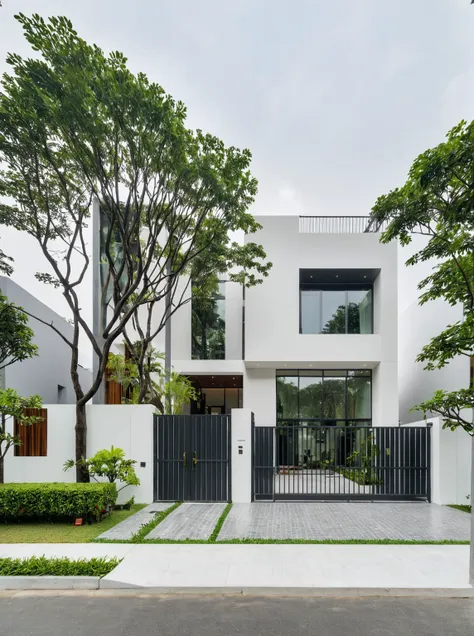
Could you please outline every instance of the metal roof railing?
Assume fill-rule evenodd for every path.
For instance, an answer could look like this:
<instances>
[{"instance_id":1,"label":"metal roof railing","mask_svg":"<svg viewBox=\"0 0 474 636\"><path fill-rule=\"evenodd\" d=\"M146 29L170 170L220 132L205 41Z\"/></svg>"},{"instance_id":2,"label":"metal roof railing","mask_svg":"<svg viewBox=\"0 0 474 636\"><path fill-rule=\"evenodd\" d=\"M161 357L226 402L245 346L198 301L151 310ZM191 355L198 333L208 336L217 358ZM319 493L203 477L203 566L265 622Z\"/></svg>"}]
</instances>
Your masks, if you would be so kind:
<instances>
[{"instance_id":1,"label":"metal roof railing","mask_svg":"<svg viewBox=\"0 0 474 636\"><path fill-rule=\"evenodd\" d=\"M299 216L299 233L336 234L372 233L381 232L386 229L387 223L383 222L379 223L369 216Z\"/></svg>"}]
</instances>

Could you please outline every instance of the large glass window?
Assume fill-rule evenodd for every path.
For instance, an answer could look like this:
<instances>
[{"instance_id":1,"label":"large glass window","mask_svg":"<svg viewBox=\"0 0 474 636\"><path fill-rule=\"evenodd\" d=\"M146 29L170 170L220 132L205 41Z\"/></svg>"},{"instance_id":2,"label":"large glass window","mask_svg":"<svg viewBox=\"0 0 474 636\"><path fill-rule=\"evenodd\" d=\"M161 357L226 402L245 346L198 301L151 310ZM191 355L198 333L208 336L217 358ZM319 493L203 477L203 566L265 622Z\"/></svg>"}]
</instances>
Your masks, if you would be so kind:
<instances>
[{"instance_id":1,"label":"large glass window","mask_svg":"<svg viewBox=\"0 0 474 636\"><path fill-rule=\"evenodd\" d=\"M371 425L371 387L372 381L371 370L314 370L277 371L276 386L277 408L277 420L281 422L288 420L302 420L311 423L327 425L346 425L350 422Z\"/></svg>"},{"instance_id":2,"label":"large glass window","mask_svg":"<svg viewBox=\"0 0 474 636\"><path fill-rule=\"evenodd\" d=\"M192 359L225 359L225 282L219 282L218 292L211 298L193 298L192 303Z\"/></svg>"},{"instance_id":3,"label":"large glass window","mask_svg":"<svg viewBox=\"0 0 474 636\"><path fill-rule=\"evenodd\" d=\"M361 286L327 285L322 286L305 284L300 287L300 334L369 334L373 333L372 287L368 285Z\"/></svg>"}]
</instances>

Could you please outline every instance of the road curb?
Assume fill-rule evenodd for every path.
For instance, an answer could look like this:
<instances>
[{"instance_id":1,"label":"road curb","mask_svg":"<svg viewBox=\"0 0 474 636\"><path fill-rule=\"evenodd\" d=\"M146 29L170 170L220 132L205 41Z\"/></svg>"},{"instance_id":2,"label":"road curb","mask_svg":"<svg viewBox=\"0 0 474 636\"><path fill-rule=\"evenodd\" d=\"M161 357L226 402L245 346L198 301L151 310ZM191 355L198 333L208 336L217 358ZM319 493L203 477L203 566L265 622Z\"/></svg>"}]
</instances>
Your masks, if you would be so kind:
<instances>
[{"instance_id":1,"label":"road curb","mask_svg":"<svg viewBox=\"0 0 474 636\"><path fill-rule=\"evenodd\" d=\"M99 590L100 577L91 576L0 576L0 590Z\"/></svg>"},{"instance_id":2,"label":"road curb","mask_svg":"<svg viewBox=\"0 0 474 636\"><path fill-rule=\"evenodd\" d=\"M139 587L132 587L124 583L109 581L105 587L101 585L102 581L96 582L94 586L66 587L46 587L38 588L32 587L0 588L0 597L11 596L38 596L42 595L65 596L114 597L132 597L143 598L180 596L209 597L264 597L297 598L415 598L437 599L474 598L474 587L460 588L306 588L252 587L156 587L151 588ZM37 577L44 579L48 577Z\"/></svg>"},{"instance_id":3,"label":"road curb","mask_svg":"<svg viewBox=\"0 0 474 636\"><path fill-rule=\"evenodd\" d=\"M102 587L102 583L99 591L105 593L109 592L113 595L156 596L241 596L245 597L258 596L288 597L337 598L386 597L460 598L474 598L474 587L458 588L339 588L334 587L326 588L293 588L271 587L161 587L138 587L132 588L123 583L121 588L113 587L113 582L109 581L112 585Z\"/></svg>"}]
</instances>

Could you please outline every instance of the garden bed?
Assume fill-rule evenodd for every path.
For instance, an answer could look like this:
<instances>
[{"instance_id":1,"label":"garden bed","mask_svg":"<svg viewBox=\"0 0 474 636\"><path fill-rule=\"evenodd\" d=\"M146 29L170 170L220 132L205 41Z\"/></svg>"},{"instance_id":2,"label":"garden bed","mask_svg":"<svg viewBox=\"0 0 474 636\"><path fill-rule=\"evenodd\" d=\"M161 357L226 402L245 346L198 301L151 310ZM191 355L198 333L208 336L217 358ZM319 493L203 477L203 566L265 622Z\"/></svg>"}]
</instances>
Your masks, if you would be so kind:
<instances>
[{"instance_id":1,"label":"garden bed","mask_svg":"<svg viewBox=\"0 0 474 636\"><path fill-rule=\"evenodd\" d=\"M7 523L0 521L0 543L85 543L89 542L127 518L145 507L145 504L135 504L128 510L116 510L99 522L80 526L74 526L73 521L50 523L24 519Z\"/></svg>"},{"instance_id":2,"label":"garden bed","mask_svg":"<svg viewBox=\"0 0 474 636\"><path fill-rule=\"evenodd\" d=\"M0 519L7 521L26 519L60 520L66 518L75 519L79 517L86 521L100 520L114 509L117 497L117 490L114 483L11 483L0 485Z\"/></svg>"},{"instance_id":3,"label":"garden bed","mask_svg":"<svg viewBox=\"0 0 474 636\"><path fill-rule=\"evenodd\" d=\"M120 563L120 559L114 558L97 558L73 560L66 558L48 558L42 555L41 557L17 558L0 558L0 576L31 576L35 577L42 576L64 576L97 577L101 578L105 576L115 568Z\"/></svg>"}]
</instances>

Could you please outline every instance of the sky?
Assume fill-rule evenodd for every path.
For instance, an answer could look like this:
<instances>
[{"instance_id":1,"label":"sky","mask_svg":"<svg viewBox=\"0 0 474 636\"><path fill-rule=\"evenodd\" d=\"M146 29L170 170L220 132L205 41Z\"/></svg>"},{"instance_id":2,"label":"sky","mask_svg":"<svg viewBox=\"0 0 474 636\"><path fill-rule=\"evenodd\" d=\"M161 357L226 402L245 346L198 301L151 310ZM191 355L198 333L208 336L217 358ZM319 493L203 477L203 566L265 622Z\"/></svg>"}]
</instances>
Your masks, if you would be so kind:
<instances>
[{"instance_id":1,"label":"sky","mask_svg":"<svg viewBox=\"0 0 474 636\"><path fill-rule=\"evenodd\" d=\"M259 182L259 193L252 210L256 214L340 215L367 215L378 196L403 183L412 160L422 151L441 142L447 131L462 119L472 120L474 111L474 9L469 0L181 0L2 0L0 11L0 72L5 72L7 51L29 56L30 50L13 15L17 12L68 16L82 37L107 51L120 50L128 57L131 70L144 72L187 106L189 127L204 129L222 138L226 144L249 148L253 155L252 169ZM43 268L34 240L2 227L0 234L3 250L16 258L14 280L63 315L67 313L61 294L35 281L34 272ZM91 278L85 280L82 296L86 315L92 312Z\"/></svg>"}]
</instances>

